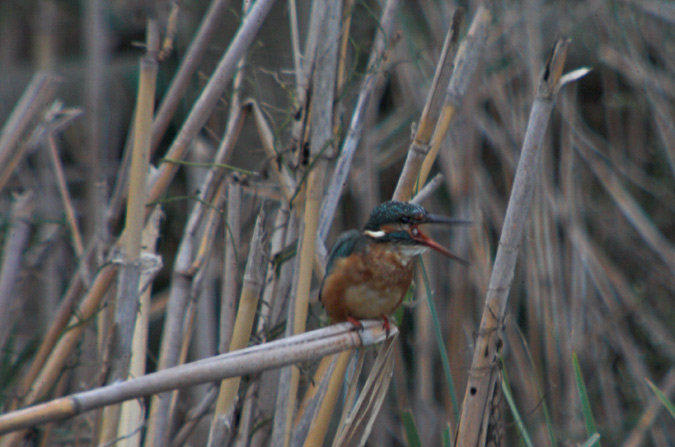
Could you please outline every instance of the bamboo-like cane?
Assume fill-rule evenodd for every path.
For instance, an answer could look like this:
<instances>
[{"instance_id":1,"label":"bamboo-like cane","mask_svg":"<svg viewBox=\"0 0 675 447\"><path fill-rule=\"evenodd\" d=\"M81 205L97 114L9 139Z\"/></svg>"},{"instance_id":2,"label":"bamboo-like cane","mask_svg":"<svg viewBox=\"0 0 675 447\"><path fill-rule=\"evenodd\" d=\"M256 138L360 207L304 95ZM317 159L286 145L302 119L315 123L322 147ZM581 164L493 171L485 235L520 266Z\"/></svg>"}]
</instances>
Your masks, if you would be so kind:
<instances>
[{"instance_id":1,"label":"bamboo-like cane","mask_svg":"<svg viewBox=\"0 0 675 447\"><path fill-rule=\"evenodd\" d=\"M230 343L230 352L242 349L248 345L258 305L258 301L262 288L265 268L268 264L266 250L267 239L265 229L267 218L267 213L263 204L257 218L251 241L249 255L246 267L243 284L232 336ZM226 444L231 430L231 418L234 411L241 378L234 377L221 383L215 410L210 428L208 446L213 447Z\"/></svg>"},{"instance_id":2,"label":"bamboo-like cane","mask_svg":"<svg viewBox=\"0 0 675 447\"><path fill-rule=\"evenodd\" d=\"M294 304L293 327L293 334L299 334L305 331L308 308L320 207L323 196L323 187L327 169L327 160L323 151L329 151L333 143L333 105L337 64L338 38L342 13L341 2L326 2L321 9L322 36L317 49L317 66L314 76L313 91L323 93L313 96L311 111L311 134L310 141L312 166L308 176L304 217L304 228L299 247L299 265L296 281L297 286ZM284 444L289 443L292 423L294 418L299 378L299 369L292 368L288 389L284 393L288 396L286 404ZM314 7L319 7L318 2Z\"/></svg>"},{"instance_id":3,"label":"bamboo-like cane","mask_svg":"<svg viewBox=\"0 0 675 447\"><path fill-rule=\"evenodd\" d=\"M36 73L16 106L0 132L0 178L9 177L9 173L5 174L5 170L9 168L8 163L9 159L13 157L14 152L21 137L27 129L30 124L49 102L54 95L56 86L59 80L57 76L45 73Z\"/></svg>"},{"instance_id":4,"label":"bamboo-like cane","mask_svg":"<svg viewBox=\"0 0 675 447\"><path fill-rule=\"evenodd\" d=\"M412 142L409 149L405 164L401 173L392 200L408 201L412 195L423 161L429 150L429 143L436 125L442 104L442 100L453 70L454 53L459 39L461 25L463 21L463 9L457 9L454 14L452 25L447 32L441 54L426 102Z\"/></svg>"},{"instance_id":5,"label":"bamboo-like cane","mask_svg":"<svg viewBox=\"0 0 675 447\"><path fill-rule=\"evenodd\" d=\"M536 179L541 146L547 124L553 105L554 98L560 87L560 80L569 44L569 40L558 40L542 72L536 96L531 113L512 192L488 289L479 331L476 340L469 378L464 398L457 436L456 447L476 447L481 439L485 439L490 407L490 400L499 379L498 356L503 345L502 324L521 240Z\"/></svg>"},{"instance_id":6,"label":"bamboo-like cane","mask_svg":"<svg viewBox=\"0 0 675 447\"><path fill-rule=\"evenodd\" d=\"M146 181L149 165L151 130L153 117L158 64L156 59L160 41L158 22L149 19L147 30L147 52L140 62L140 71L134 127L134 142L130 172L130 182L123 245L123 253L124 259L118 281L115 309L115 319L111 341L111 354L114 359L108 380L110 384L127 378L131 356L132 342L139 303L138 293L141 274L140 254L146 202ZM104 444L117 438L120 406L107 407L103 415L99 443Z\"/></svg>"},{"instance_id":7,"label":"bamboo-like cane","mask_svg":"<svg viewBox=\"0 0 675 447\"><path fill-rule=\"evenodd\" d=\"M350 323L339 324L226 354L201 360L150 374L134 379L61 398L31 407L0 415L0 434L6 433L31 427L53 421L62 420L104 406L163 392L244 375L318 358L338 352L381 343L387 336L380 321L363 321L363 331L356 331ZM389 336L397 333L397 329L393 326Z\"/></svg>"},{"instance_id":8,"label":"bamboo-like cane","mask_svg":"<svg viewBox=\"0 0 675 447\"><path fill-rule=\"evenodd\" d=\"M139 291L143 290L139 299L139 309L133 336L131 356L129 371L129 377L140 377L145 374L148 343L151 287L143 288L146 281L142 278L147 274L143 269ZM146 413L141 402L135 401L127 401L122 404L117 439L120 439L118 446L123 447L138 447L141 443L141 432L136 429L143 426ZM155 207L143 231L142 246L149 252L154 252L159 235L160 218L162 214L159 207ZM127 436L132 432L134 436Z\"/></svg>"},{"instance_id":9,"label":"bamboo-like cane","mask_svg":"<svg viewBox=\"0 0 675 447\"><path fill-rule=\"evenodd\" d=\"M234 74L236 65L250 45L261 26L275 0L260 0L255 3L251 10L247 15L227 50L200 96L168 151L166 158L177 160L183 158L188 147L206 122L213 109L218 102L222 93ZM151 203L158 200L172 180L177 171L178 165L171 163L166 163L161 166L160 172L150 191L148 199Z\"/></svg>"}]
</instances>

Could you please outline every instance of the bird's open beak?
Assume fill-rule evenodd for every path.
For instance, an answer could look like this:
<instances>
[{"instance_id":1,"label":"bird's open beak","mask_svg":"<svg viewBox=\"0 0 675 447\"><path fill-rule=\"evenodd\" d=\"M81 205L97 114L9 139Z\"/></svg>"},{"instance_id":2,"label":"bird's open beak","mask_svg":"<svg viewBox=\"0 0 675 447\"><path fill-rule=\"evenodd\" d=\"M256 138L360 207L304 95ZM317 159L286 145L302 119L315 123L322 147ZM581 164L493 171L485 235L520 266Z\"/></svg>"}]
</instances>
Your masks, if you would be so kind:
<instances>
[{"instance_id":1,"label":"bird's open beak","mask_svg":"<svg viewBox=\"0 0 675 447\"><path fill-rule=\"evenodd\" d=\"M457 261L466 266L470 264L465 260L456 255L438 243L421 231L418 226L417 233L412 235L413 239L422 244ZM422 223L436 223L450 225L468 225L473 223L469 220L450 218L443 216L428 214Z\"/></svg>"}]
</instances>

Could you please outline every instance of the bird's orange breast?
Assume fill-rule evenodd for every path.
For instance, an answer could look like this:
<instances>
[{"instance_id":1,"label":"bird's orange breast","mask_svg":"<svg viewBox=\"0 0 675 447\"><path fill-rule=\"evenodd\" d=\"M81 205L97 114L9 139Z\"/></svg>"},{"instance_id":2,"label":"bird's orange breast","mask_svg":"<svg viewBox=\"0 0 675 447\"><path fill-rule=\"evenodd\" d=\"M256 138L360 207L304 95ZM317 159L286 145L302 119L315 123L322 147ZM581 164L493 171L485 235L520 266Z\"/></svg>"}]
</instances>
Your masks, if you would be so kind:
<instances>
[{"instance_id":1,"label":"bird's orange breast","mask_svg":"<svg viewBox=\"0 0 675 447\"><path fill-rule=\"evenodd\" d=\"M349 316L359 319L378 318L390 315L399 307L412 281L413 275L413 259L395 250L390 250L383 244L373 244L362 251L336 260L331 271L324 280L320 294L320 298L332 322L346 321Z\"/></svg>"}]
</instances>

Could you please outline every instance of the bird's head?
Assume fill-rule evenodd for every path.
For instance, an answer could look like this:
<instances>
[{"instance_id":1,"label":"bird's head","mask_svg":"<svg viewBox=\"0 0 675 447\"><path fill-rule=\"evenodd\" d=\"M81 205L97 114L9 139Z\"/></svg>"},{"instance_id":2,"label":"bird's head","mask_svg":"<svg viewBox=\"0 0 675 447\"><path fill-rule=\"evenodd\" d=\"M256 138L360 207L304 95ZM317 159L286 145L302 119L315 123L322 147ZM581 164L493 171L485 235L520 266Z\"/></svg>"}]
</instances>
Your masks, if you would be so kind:
<instances>
[{"instance_id":1,"label":"bird's head","mask_svg":"<svg viewBox=\"0 0 675 447\"><path fill-rule=\"evenodd\" d=\"M417 204L395 201L388 201L374 208L364 229L364 235L377 242L386 243L393 243L409 256L419 254L430 248L466 265L466 261L454 254L421 231L420 224L444 224L449 225L470 224L471 221L430 214L425 208Z\"/></svg>"}]
</instances>

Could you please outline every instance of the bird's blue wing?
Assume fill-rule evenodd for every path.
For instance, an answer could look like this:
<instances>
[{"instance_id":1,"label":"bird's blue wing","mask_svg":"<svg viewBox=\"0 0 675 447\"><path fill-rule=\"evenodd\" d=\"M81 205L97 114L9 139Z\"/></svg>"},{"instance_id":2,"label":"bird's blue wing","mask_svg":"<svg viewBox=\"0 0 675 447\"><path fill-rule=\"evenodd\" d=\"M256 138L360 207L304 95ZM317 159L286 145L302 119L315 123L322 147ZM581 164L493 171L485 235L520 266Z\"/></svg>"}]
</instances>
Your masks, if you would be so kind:
<instances>
[{"instance_id":1,"label":"bird's blue wing","mask_svg":"<svg viewBox=\"0 0 675 447\"><path fill-rule=\"evenodd\" d=\"M330 273L336 260L346 257L353 253L362 236L358 230L350 230L341 234L333 246L330 252L326 268L326 276Z\"/></svg>"}]
</instances>

